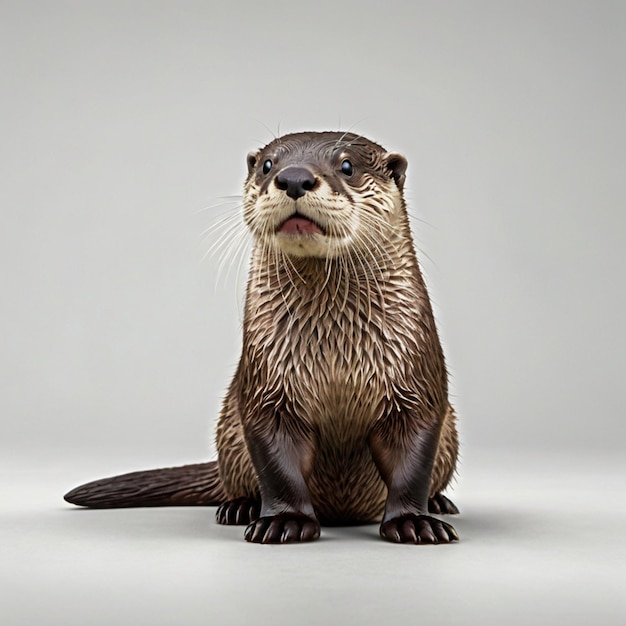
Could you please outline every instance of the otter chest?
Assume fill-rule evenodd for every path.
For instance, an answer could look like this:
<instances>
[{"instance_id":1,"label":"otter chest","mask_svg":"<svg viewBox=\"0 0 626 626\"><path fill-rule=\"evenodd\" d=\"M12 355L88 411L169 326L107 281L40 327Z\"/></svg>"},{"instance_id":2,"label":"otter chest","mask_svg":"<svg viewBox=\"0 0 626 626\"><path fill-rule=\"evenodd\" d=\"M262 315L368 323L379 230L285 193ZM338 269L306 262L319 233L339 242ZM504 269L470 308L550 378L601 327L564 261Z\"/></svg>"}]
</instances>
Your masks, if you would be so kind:
<instances>
[{"instance_id":1,"label":"otter chest","mask_svg":"<svg viewBox=\"0 0 626 626\"><path fill-rule=\"evenodd\" d=\"M315 316L286 318L266 327L262 343L257 346L255 367L267 373L268 392L274 394L279 387L282 399L296 410L297 414L313 425L335 419L363 422L369 424L374 420L385 398L389 398L397 381L406 380L412 359L405 339L392 329L386 328L377 320L354 314L350 311L321 311Z\"/></svg>"}]
</instances>

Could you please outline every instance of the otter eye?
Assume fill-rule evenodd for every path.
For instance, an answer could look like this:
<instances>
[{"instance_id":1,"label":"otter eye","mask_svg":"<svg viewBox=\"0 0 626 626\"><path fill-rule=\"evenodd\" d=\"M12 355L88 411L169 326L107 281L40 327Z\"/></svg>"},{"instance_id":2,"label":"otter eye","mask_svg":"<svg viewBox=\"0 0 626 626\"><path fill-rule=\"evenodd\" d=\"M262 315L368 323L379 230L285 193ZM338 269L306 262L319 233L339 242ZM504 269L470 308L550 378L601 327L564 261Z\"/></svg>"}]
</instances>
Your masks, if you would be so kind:
<instances>
[{"instance_id":1,"label":"otter eye","mask_svg":"<svg viewBox=\"0 0 626 626\"><path fill-rule=\"evenodd\" d=\"M267 175L270 171L272 169L272 165L273 165L272 161L268 159L263 164L262 170L263 174Z\"/></svg>"},{"instance_id":2,"label":"otter eye","mask_svg":"<svg viewBox=\"0 0 626 626\"><path fill-rule=\"evenodd\" d=\"M353 174L353 166L351 162L347 159L344 159L341 164L341 170L343 174L349 177Z\"/></svg>"}]
</instances>

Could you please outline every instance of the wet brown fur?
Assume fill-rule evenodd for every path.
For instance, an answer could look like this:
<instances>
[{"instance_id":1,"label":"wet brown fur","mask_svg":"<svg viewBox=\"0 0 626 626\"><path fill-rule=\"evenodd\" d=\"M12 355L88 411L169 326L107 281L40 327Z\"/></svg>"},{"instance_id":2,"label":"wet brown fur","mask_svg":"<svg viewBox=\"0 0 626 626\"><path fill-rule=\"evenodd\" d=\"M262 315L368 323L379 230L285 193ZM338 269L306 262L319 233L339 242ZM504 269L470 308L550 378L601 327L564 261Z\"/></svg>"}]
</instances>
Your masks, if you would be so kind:
<instances>
[{"instance_id":1,"label":"wet brown fur","mask_svg":"<svg viewBox=\"0 0 626 626\"><path fill-rule=\"evenodd\" d=\"M456 467L458 443L454 412L448 400L447 374L430 302L417 260L403 196L405 159L360 136L344 133L299 133L279 138L248 158L249 173L244 190L244 217L255 241L246 296L241 360L223 403L216 433L222 498L259 500L264 470L257 458L256 471L250 453L258 440L281 449L290 473L302 474L315 513L322 523L339 524L377 521L383 517L388 490L401 466L421 453L414 444L421 431L429 430L438 441L430 478L430 497L435 497L449 484ZM276 173L293 163L309 168L316 175L316 187L294 202L274 186ZM277 234L278 227L294 208L324 227L324 236L290 238ZM342 176L340 166L345 157L355 166L352 176ZM298 506L278 504L269 506L272 514ZM269 159L273 162L271 175L263 173L262 166Z\"/></svg>"}]
</instances>

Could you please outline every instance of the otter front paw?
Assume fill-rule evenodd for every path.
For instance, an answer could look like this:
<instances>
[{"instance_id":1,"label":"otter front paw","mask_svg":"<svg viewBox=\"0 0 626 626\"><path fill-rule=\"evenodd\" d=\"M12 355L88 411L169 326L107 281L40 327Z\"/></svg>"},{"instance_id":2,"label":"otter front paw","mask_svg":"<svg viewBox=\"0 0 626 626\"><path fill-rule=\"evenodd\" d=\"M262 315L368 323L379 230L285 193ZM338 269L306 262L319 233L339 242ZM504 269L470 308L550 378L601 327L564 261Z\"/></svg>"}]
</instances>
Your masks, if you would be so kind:
<instances>
[{"instance_id":1,"label":"otter front paw","mask_svg":"<svg viewBox=\"0 0 626 626\"><path fill-rule=\"evenodd\" d=\"M274 516L262 517L251 523L247 528L244 535L246 541L257 543L288 543L314 541L320 537L320 523L315 519L307 516L294 513L285 513Z\"/></svg>"},{"instance_id":2,"label":"otter front paw","mask_svg":"<svg viewBox=\"0 0 626 626\"><path fill-rule=\"evenodd\" d=\"M251 498L243 497L227 501L219 506L216 513L216 522L223 525L246 525L258 518L260 507L260 502Z\"/></svg>"},{"instance_id":3,"label":"otter front paw","mask_svg":"<svg viewBox=\"0 0 626 626\"><path fill-rule=\"evenodd\" d=\"M453 527L445 522L425 515L406 514L387 521L380 526L380 534L385 540L396 543L427 544L450 543L459 539L458 535Z\"/></svg>"}]
</instances>

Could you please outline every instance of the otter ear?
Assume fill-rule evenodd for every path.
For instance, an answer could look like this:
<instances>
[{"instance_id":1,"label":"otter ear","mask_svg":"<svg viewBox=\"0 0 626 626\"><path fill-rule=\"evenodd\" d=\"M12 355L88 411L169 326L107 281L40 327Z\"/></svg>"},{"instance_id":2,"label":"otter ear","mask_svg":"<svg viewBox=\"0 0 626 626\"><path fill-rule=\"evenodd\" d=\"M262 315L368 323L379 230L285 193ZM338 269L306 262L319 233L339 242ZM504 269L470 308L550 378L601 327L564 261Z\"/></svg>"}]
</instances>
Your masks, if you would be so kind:
<instances>
[{"instance_id":1,"label":"otter ear","mask_svg":"<svg viewBox=\"0 0 626 626\"><path fill-rule=\"evenodd\" d=\"M387 153L384 158L385 163L391 174L399 190L402 191L405 183L405 174L408 164L407 159L402 155L398 153Z\"/></svg>"},{"instance_id":2,"label":"otter ear","mask_svg":"<svg viewBox=\"0 0 626 626\"><path fill-rule=\"evenodd\" d=\"M257 151L252 151L248 153L247 157L247 161L248 173L251 174L255 168L259 154L259 152Z\"/></svg>"}]
</instances>

